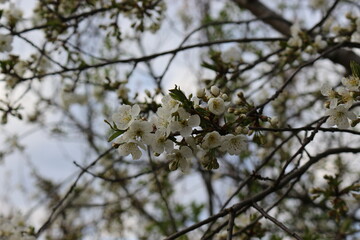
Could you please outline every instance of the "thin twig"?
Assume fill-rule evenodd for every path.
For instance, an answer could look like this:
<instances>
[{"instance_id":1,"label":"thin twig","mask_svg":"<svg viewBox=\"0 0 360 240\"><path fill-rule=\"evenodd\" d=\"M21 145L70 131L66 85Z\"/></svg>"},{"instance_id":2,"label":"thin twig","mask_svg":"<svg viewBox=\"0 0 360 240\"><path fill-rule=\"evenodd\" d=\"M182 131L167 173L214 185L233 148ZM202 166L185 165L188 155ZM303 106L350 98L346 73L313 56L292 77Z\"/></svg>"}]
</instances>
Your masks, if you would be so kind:
<instances>
[{"instance_id":1,"label":"thin twig","mask_svg":"<svg viewBox=\"0 0 360 240\"><path fill-rule=\"evenodd\" d=\"M270 220L271 221L276 225L282 229L291 236L297 239L298 240L303 240L297 233L293 232L289 229L282 223L273 217L271 216L259 206L258 205L257 203L253 203L253 207L261 213L265 218Z\"/></svg>"},{"instance_id":2,"label":"thin twig","mask_svg":"<svg viewBox=\"0 0 360 240\"><path fill-rule=\"evenodd\" d=\"M67 192L61 200L54 206L50 215L43 225L40 227L36 234L36 237L39 237L41 233L49 227L59 214L58 210L73 192L78 182L85 172L92 167L101 159L108 154L113 150L113 146L101 154L92 162L84 169L80 172L76 179ZM60 212L61 212L65 209L63 208L62 208Z\"/></svg>"}]
</instances>

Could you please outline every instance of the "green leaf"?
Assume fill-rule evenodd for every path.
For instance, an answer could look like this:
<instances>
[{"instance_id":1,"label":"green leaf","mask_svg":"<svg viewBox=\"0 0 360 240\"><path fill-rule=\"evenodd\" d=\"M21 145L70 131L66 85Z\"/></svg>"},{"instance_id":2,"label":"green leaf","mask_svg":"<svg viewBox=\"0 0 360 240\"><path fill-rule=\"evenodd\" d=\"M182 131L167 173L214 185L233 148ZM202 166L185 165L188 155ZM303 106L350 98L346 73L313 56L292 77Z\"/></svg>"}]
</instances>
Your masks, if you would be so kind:
<instances>
[{"instance_id":1,"label":"green leaf","mask_svg":"<svg viewBox=\"0 0 360 240\"><path fill-rule=\"evenodd\" d=\"M350 61L350 65L352 72L352 74L356 77L360 78L360 64L358 64L358 63L354 61Z\"/></svg>"},{"instance_id":2,"label":"green leaf","mask_svg":"<svg viewBox=\"0 0 360 240\"><path fill-rule=\"evenodd\" d=\"M122 130L114 132L110 137L109 136L108 142L110 142L125 132L125 130Z\"/></svg>"},{"instance_id":3,"label":"green leaf","mask_svg":"<svg viewBox=\"0 0 360 240\"><path fill-rule=\"evenodd\" d=\"M176 85L174 89L169 89L170 93L169 95L174 99L179 101L183 103L188 100L184 93L183 93Z\"/></svg>"},{"instance_id":4,"label":"green leaf","mask_svg":"<svg viewBox=\"0 0 360 240\"><path fill-rule=\"evenodd\" d=\"M180 89L180 88L175 85L175 87L176 88L168 90L170 91L169 95L174 99L180 101L183 105L183 107L187 110L191 109L193 105L193 102L189 100L186 96Z\"/></svg>"},{"instance_id":5,"label":"green leaf","mask_svg":"<svg viewBox=\"0 0 360 240\"><path fill-rule=\"evenodd\" d=\"M217 67L215 65L208 63L204 61L201 65L202 67L215 71L217 71Z\"/></svg>"}]
</instances>

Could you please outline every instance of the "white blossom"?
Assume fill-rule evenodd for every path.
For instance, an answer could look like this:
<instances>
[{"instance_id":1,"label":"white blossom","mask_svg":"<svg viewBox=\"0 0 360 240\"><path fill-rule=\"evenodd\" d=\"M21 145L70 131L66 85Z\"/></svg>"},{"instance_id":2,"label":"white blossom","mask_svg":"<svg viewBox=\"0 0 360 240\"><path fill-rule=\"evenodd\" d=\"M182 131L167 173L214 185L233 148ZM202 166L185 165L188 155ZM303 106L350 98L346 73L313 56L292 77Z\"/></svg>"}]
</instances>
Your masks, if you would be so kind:
<instances>
[{"instance_id":1,"label":"white blossom","mask_svg":"<svg viewBox=\"0 0 360 240\"><path fill-rule=\"evenodd\" d=\"M163 153L165 151L169 153L173 150L174 146L174 143L169 139L167 137L163 132L158 131L154 133L156 134L152 134L152 139L153 139L150 144L154 152L158 153L159 154Z\"/></svg>"},{"instance_id":2,"label":"white blossom","mask_svg":"<svg viewBox=\"0 0 360 240\"><path fill-rule=\"evenodd\" d=\"M128 105L121 105L116 113L112 115L112 118L115 123L116 124L118 129L122 130L126 130L138 116L140 112L140 108L139 105L136 104L132 106Z\"/></svg>"},{"instance_id":3,"label":"white blossom","mask_svg":"<svg viewBox=\"0 0 360 240\"><path fill-rule=\"evenodd\" d=\"M6 18L9 25L14 25L23 18L23 14L22 10L16 7L14 3L10 3L9 7L5 10L3 14L4 18Z\"/></svg>"},{"instance_id":4,"label":"white blossom","mask_svg":"<svg viewBox=\"0 0 360 240\"><path fill-rule=\"evenodd\" d=\"M292 37L288 40L287 44L291 47L299 47L299 49L302 45L302 39L298 36L294 36L296 37Z\"/></svg>"},{"instance_id":5,"label":"white blossom","mask_svg":"<svg viewBox=\"0 0 360 240\"><path fill-rule=\"evenodd\" d=\"M145 150L146 148L144 144L142 142L135 140L132 139L127 142L123 143L121 143L117 150L120 156L127 156L131 154L132 155L132 159L135 160L139 159L142 155L141 149Z\"/></svg>"},{"instance_id":6,"label":"white blossom","mask_svg":"<svg viewBox=\"0 0 360 240\"><path fill-rule=\"evenodd\" d=\"M352 105L354 101L354 98L351 92L347 89L343 87L340 87L338 90L339 95L340 93L341 99L343 104L345 104L345 108L350 108Z\"/></svg>"},{"instance_id":7,"label":"white blossom","mask_svg":"<svg viewBox=\"0 0 360 240\"><path fill-rule=\"evenodd\" d=\"M352 112L348 110L348 108L344 107L346 106L342 104L340 105L339 105L333 109L328 109L325 114L325 115L329 116L329 117L326 122L329 126L332 126L337 125L339 129L340 128L347 128L350 126L349 123L349 118L350 120L354 120L356 119L356 115Z\"/></svg>"},{"instance_id":8,"label":"white blossom","mask_svg":"<svg viewBox=\"0 0 360 240\"><path fill-rule=\"evenodd\" d=\"M183 108L179 108L178 112L179 116L179 121L172 121L170 125L172 133L177 131L179 132L181 136L186 137L190 136L193 128L199 126L200 122L200 117L197 115L190 115L190 113L186 112Z\"/></svg>"},{"instance_id":9,"label":"white blossom","mask_svg":"<svg viewBox=\"0 0 360 240\"><path fill-rule=\"evenodd\" d=\"M181 171L184 172L188 172L190 165L190 158L193 156L192 151L189 147L185 146L183 146L179 148L181 149L175 149L167 156L167 160L171 161L170 165L169 166L170 170L175 170L180 167Z\"/></svg>"},{"instance_id":10,"label":"white blossom","mask_svg":"<svg viewBox=\"0 0 360 240\"><path fill-rule=\"evenodd\" d=\"M209 111L216 115L220 115L224 113L226 109L224 100L223 99L219 97L214 97L216 98L212 98L208 101Z\"/></svg>"},{"instance_id":11,"label":"white blossom","mask_svg":"<svg viewBox=\"0 0 360 240\"><path fill-rule=\"evenodd\" d=\"M321 50L326 48L327 46L327 42L323 40L322 41L322 37L321 35L317 35L315 38L315 45L317 48Z\"/></svg>"},{"instance_id":12,"label":"white blossom","mask_svg":"<svg viewBox=\"0 0 360 240\"><path fill-rule=\"evenodd\" d=\"M153 130L152 124L150 122L146 121L138 120L134 120L128 129L121 137L122 138L124 142L128 142L130 139L141 140L145 142L146 144L150 144L151 143L153 138L152 137L151 133Z\"/></svg>"},{"instance_id":13,"label":"white blossom","mask_svg":"<svg viewBox=\"0 0 360 240\"><path fill-rule=\"evenodd\" d=\"M177 111L180 104L180 102L174 99L169 95L167 95L163 97L161 101L162 103L162 107L167 111L171 113L173 113Z\"/></svg>"},{"instance_id":14,"label":"white blossom","mask_svg":"<svg viewBox=\"0 0 360 240\"><path fill-rule=\"evenodd\" d=\"M221 135L216 131L212 131L212 132L206 134L204 138L203 139L201 147L205 149L210 149L215 148L221 145L222 139Z\"/></svg>"},{"instance_id":15,"label":"white blossom","mask_svg":"<svg viewBox=\"0 0 360 240\"><path fill-rule=\"evenodd\" d=\"M334 91L328 83L323 83L321 87L321 92L323 96L327 96L330 101L330 108L332 108L336 107L338 100L336 96L336 92Z\"/></svg>"},{"instance_id":16,"label":"white blossom","mask_svg":"<svg viewBox=\"0 0 360 240\"><path fill-rule=\"evenodd\" d=\"M171 132L171 128L170 123L173 121L174 117L173 117L171 112L167 111L168 110L162 107L159 107L156 113L156 116L152 116L150 120L151 123L156 127L157 131L159 131L165 133L166 136L169 136Z\"/></svg>"},{"instance_id":17,"label":"white blossom","mask_svg":"<svg viewBox=\"0 0 360 240\"><path fill-rule=\"evenodd\" d=\"M303 43L301 37L300 38L301 29L299 24L297 23L296 23L290 27L291 36L287 43L289 46L294 47L301 47Z\"/></svg>"},{"instance_id":18,"label":"white blossom","mask_svg":"<svg viewBox=\"0 0 360 240\"><path fill-rule=\"evenodd\" d=\"M10 52L12 49L12 45L13 37L10 35L8 35L0 34L0 52Z\"/></svg>"},{"instance_id":19,"label":"white blossom","mask_svg":"<svg viewBox=\"0 0 360 240\"><path fill-rule=\"evenodd\" d=\"M228 153L231 155L237 155L241 153L242 151L247 149L246 137L243 135L238 135L228 134L223 137L221 145L220 150Z\"/></svg>"},{"instance_id":20,"label":"white blossom","mask_svg":"<svg viewBox=\"0 0 360 240\"><path fill-rule=\"evenodd\" d=\"M348 90L353 91L358 91L359 89L360 84L360 80L359 77L354 76L351 76L347 77L342 78L341 83L342 81L342 83Z\"/></svg>"}]
</instances>

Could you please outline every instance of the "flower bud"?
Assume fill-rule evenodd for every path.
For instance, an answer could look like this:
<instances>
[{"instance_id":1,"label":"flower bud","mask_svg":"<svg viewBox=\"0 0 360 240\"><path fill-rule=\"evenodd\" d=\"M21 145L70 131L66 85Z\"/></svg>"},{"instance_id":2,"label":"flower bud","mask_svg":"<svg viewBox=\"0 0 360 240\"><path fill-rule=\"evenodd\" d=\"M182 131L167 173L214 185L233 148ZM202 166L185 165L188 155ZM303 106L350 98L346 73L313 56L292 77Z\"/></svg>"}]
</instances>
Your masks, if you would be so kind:
<instances>
[{"instance_id":1,"label":"flower bud","mask_svg":"<svg viewBox=\"0 0 360 240\"><path fill-rule=\"evenodd\" d=\"M279 122L279 121L278 117L274 117L270 119L270 123L273 127L277 127Z\"/></svg>"},{"instance_id":2,"label":"flower bud","mask_svg":"<svg viewBox=\"0 0 360 240\"><path fill-rule=\"evenodd\" d=\"M216 86L212 86L210 90L210 91L212 94L212 95L216 97L219 96L220 92L220 89Z\"/></svg>"},{"instance_id":3,"label":"flower bud","mask_svg":"<svg viewBox=\"0 0 360 240\"><path fill-rule=\"evenodd\" d=\"M196 96L199 98L203 98L205 95L205 89L198 89L196 93Z\"/></svg>"},{"instance_id":4,"label":"flower bud","mask_svg":"<svg viewBox=\"0 0 360 240\"><path fill-rule=\"evenodd\" d=\"M242 113L243 112L239 109L235 109L234 112L235 115L238 115Z\"/></svg>"},{"instance_id":5,"label":"flower bud","mask_svg":"<svg viewBox=\"0 0 360 240\"><path fill-rule=\"evenodd\" d=\"M229 107L227 111L229 112L227 113L234 113L235 109L231 107L230 108Z\"/></svg>"},{"instance_id":6,"label":"flower bud","mask_svg":"<svg viewBox=\"0 0 360 240\"><path fill-rule=\"evenodd\" d=\"M237 134L241 134L242 133L242 129L244 129L240 126L239 126L235 128L235 133Z\"/></svg>"},{"instance_id":7,"label":"flower bud","mask_svg":"<svg viewBox=\"0 0 360 240\"><path fill-rule=\"evenodd\" d=\"M222 94L221 97L224 101L228 100L229 98L227 94Z\"/></svg>"}]
</instances>

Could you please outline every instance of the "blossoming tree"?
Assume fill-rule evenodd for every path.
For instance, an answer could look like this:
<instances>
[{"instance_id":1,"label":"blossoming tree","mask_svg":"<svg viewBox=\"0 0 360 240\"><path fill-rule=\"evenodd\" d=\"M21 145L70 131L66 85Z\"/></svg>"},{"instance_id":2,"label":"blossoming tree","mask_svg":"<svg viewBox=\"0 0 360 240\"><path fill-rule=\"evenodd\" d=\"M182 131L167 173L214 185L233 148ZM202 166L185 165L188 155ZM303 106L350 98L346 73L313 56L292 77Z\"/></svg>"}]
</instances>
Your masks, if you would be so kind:
<instances>
[{"instance_id":1,"label":"blossoming tree","mask_svg":"<svg viewBox=\"0 0 360 240\"><path fill-rule=\"evenodd\" d=\"M14 210L0 215L0 239L256 239L355 239L359 237L359 209L360 173L358 136L360 84L360 6L357 1L321 0L293 1L224 0L220 1L102 0L60 1L44 0L36 2L31 13L10 1L1 1L0 60L2 91L0 106L4 144L0 151L3 162L18 152L31 156L32 150L23 143L23 138L39 131L50 141L72 142L75 138L82 145L80 153L71 152L75 174L63 181L56 181L38 169L33 158L22 166L30 169L35 183L30 192L36 192L35 207L21 213ZM41 211L45 217L33 219ZM42 146L45 157L47 145ZM191 74L181 79L184 72ZM14 122L22 127L11 127Z\"/></svg>"}]
</instances>

